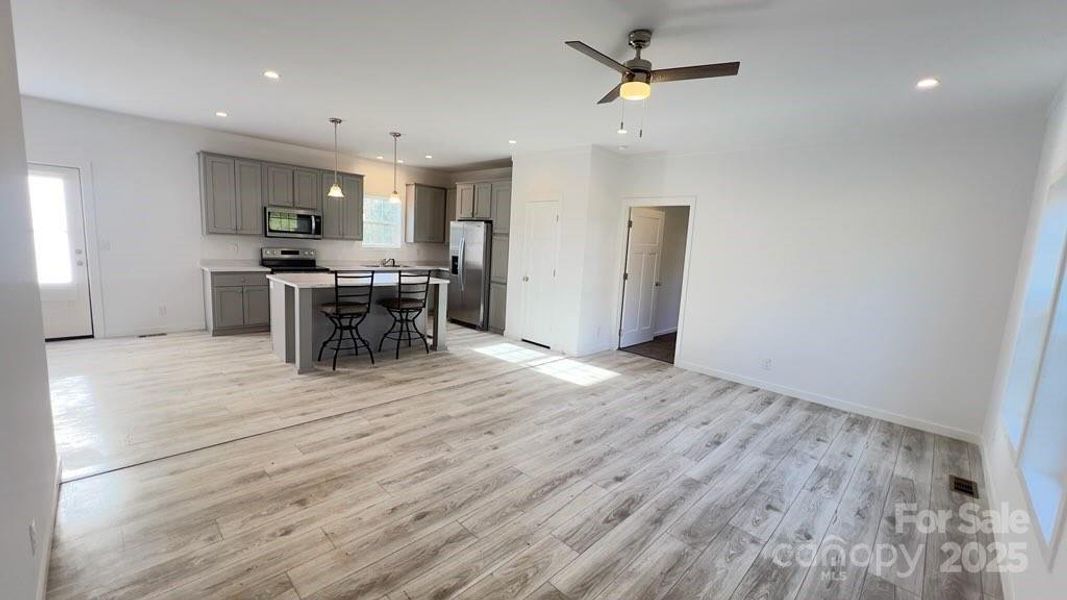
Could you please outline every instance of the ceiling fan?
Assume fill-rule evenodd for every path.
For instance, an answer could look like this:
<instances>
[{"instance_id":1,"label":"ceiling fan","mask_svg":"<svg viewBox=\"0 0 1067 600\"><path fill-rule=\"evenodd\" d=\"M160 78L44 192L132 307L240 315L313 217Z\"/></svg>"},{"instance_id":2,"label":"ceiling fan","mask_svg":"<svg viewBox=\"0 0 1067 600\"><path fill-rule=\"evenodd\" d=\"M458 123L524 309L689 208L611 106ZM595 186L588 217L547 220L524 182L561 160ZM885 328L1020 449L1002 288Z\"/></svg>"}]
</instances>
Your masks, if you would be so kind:
<instances>
[{"instance_id":1,"label":"ceiling fan","mask_svg":"<svg viewBox=\"0 0 1067 600\"><path fill-rule=\"evenodd\" d=\"M641 57L642 50L648 47L651 41L652 31L647 29L637 29L629 33L629 44L636 52L636 56L624 63L620 63L580 41L566 41L566 45L615 70L622 74L622 81L601 99L598 104L610 103L620 97L627 100L643 100L651 95L651 84L674 81L731 76L738 75L740 62L732 62L652 70L651 62Z\"/></svg>"}]
</instances>

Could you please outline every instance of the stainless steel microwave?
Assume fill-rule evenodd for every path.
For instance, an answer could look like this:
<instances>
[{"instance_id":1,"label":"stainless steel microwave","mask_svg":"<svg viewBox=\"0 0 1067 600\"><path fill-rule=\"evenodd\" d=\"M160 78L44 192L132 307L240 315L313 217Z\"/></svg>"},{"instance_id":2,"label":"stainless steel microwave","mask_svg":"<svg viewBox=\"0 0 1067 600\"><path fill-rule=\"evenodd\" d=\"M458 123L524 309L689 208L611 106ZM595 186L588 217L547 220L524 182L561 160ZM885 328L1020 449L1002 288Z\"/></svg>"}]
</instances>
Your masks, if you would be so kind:
<instances>
[{"instance_id":1,"label":"stainless steel microwave","mask_svg":"<svg viewBox=\"0 0 1067 600\"><path fill-rule=\"evenodd\" d=\"M322 215L318 210L288 207L272 206L266 206L264 224L266 237L295 238L307 238L318 239L322 238Z\"/></svg>"}]
</instances>

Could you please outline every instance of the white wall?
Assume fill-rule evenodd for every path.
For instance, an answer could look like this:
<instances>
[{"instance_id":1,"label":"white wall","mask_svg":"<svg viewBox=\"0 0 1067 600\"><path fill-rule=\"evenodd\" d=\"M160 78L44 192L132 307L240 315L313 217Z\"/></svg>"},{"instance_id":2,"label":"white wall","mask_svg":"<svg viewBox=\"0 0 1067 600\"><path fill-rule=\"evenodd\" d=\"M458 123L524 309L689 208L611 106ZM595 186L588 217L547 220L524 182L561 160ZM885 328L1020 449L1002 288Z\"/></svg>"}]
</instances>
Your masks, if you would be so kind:
<instances>
[{"instance_id":1,"label":"white wall","mask_svg":"<svg viewBox=\"0 0 1067 600\"><path fill-rule=\"evenodd\" d=\"M540 199L562 199L560 264L557 287L558 349L582 355L614 346L622 255L623 197L638 205L643 198L694 196L692 257L677 365L969 440L979 439L989 395L1024 232L1042 128L1040 115L990 115L981 122L927 124L837 144L752 150L727 154L641 155L623 158L601 149L572 149L514 156L514 234L509 283L508 334L522 338L521 292L523 204Z\"/></svg>"},{"instance_id":2,"label":"white wall","mask_svg":"<svg viewBox=\"0 0 1067 600\"><path fill-rule=\"evenodd\" d=\"M995 386L985 424L983 442L987 482L991 490L991 503L995 505L1005 501L1014 510L1027 510L1027 501L1023 485L1016 470L1010 443L1001 426L1000 410L1016 337L1019 331L1022 305L1034 250L1036 234L1050 186L1067 176L1067 84L1065 84L1049 111L1043 151L1034 189L1024 250L1019 262L1011 311L1004 333ZM1003 579L1007 597L1020 599L1061 597L1067 586L1067 536L1061 538L1052 549L1058 558L1051 569L1046 565L1035 530L1027 532L1002 535L997 541L1025 544L1029 550L1030 566L1023 574L1004 574Z\"/></svg>"},{"instance_id":3,"label":"white wall","mask_svg":"<svg viewBox=\"0 0 1067 600\"><path fill-rule=\"evenodd\" d=\"M659 208L664 214L663 247L661 257L659 279L661 283L656 300L655 313L655 336L672 332L677 329L681 299L685 253L686 249L689 207L675 206Z\"/></svg>"},{"instance_id":4,"label":"white wall","mask_svg":"<svg viewBox=\"0 0 1067 600\"><path fill-rule=\"evenodd\" d=\"M582 355L613 348L617 339L613 310L600 302L603 297L612 295L619 281L613 267L621 242L619 228L604 226L608 221L617 225L619 204L618 171L620 164L617 156L601 149L586 146L555 151L516 154L513 158L512 197L506 326L504 334L514 338L524 338L522 278L525 271L526 206L532 202L559 201L560 207L558 263L554 297L547 300L558 317L554 323L555 335L551 344L553 349L572 355Z\"/></svg>"},{"instance_id":5,"label":"white wall","mask_svg":"<svg viewBox=\"0 0 1067 600\"><path fill-rule=\"evenodd\" d=\"M14 600L28 599L42 596L54 515L57 470L39 294L37 285L27 186L27 177L9 0L0 0L0 121L3 133L0 137L0 220L6 229L0 240L0 387L3 391L0 400L0 508L0 596ZM36 522L38 541L36 556L31 553L29 525Z\"/></svg>"},{"instance_id":6,"label":"white wall","mask_svg":"<svg viewBox=\"0 0 1067 600\"><path fill-rule=\"evenodd\" d=\"M1041 120L1024 114L904 129L893 135L870 135L865 141L720 154L634 157L628 161L625 196L695 196L692 264L676 364L968 439L978 439L986 409L976 399L989 397L1023 234L1039 146ZM764 359L771 359L771 371L760 368Z\"/></svg>"},{"instance_id":7,"label":"white wall","mask_svg":"<svg viewBox=\"0 0 1067 600\"><path fill-rule=\"evenodd\" d=\"M27 155L30 161L77 166L90 171L96 231L96 257L99 262L99 281L93 282L102 297L104 335L113 336L204 328L201 279L197 264L203 259L257 260L261 245L293 245L317 247L321 260L359 260L390 256L444 263L448 258L445 244L407 244L399 250L364 250L359 242L326 240L316 241L270 240L257 236L206 235L202 234L197 152L203 150L329 169L333 166L333 153L202 128L113 113L32 98L22 98ZM387 195L392 191L392 163L342 156L340 169L365 174L365 193ZM454 177L448 172L402 167L398 183L401 194L406 181L450 187ZM332 132L323 120L323 140L328 144Z\"/></svg>"}]
</instances>

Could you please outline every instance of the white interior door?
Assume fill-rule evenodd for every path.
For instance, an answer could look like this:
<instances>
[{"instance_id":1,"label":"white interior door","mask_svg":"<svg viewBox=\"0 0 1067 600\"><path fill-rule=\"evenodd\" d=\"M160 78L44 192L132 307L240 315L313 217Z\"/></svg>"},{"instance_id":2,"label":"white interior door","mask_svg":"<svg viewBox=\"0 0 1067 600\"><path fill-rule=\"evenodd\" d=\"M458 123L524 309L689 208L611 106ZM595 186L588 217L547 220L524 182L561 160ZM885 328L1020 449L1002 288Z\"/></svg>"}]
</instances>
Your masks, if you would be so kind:
<instances>
[{"instance_id":1,"label":"white interior door","mask_svg":"<svg viewBox=\"0 0 1067 600\"><path fill-rule=\"evenodd\" d=\"M78 169L72 168L30 164L29 169L29 190L37 269L46 339L93 336L80 177Z\"/></svg>"},{"instance_id":2,"label":"white interior door","mask_svg":"<svg viewBox=\"0 0 1067 600\"><path fill-rule=\"evenodd\" d=\"M530 202L526 208L525 231L525 266L523 278L523 339L550 347L555 343L555 283L558 248L558 232L559 202Z\"/></svg>"},{"instance_id":3,"label":"white interior door","mask_svg":"<svg viewBox=\"0 0 1067 600\"><path fill-rule=\"evenodd\" d=\"M653 340L655 328L655 307L659 286L659 276L663 237L664 215L662 210L647 208L633 208L631 211L624 286L620 347L625 347Z\"/></svg>"}]
</instances>

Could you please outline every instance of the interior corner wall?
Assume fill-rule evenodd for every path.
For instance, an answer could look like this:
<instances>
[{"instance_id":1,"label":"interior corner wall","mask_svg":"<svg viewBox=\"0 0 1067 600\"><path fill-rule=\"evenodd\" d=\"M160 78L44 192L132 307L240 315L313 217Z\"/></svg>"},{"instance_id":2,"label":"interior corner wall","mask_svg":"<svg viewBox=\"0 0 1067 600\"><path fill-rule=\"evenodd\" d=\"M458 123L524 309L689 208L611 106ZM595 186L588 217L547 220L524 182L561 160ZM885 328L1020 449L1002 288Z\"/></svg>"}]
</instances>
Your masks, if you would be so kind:
<instances>
[{"instance_id":1,"label":"interior corner wall","mask_svg":"<svg viewBox=\"0 0 1067 600\"><path fill-rule=\"evenodd\" d=\"M1033 190L1029 222L1023 252L1019 261L1010 315L1004 332L996 378L986 418L982 442L987 482L990 489L990 503L994 507L1006 502L1010 510L1029 510L1023 482L1014 463L1014 454L1007 436L1001 425L1000 410L1008 371L1011 365L1015 341L1019 331L1022 307L1036 241L1036 235L1050 187L1067 175L1067 82L1065 82L1048 113L1044 147ZM998 534L998 542L1022 544L1029 559L1029 567L1022 572L1002 574L1006 598L1022 600L1061 597L1067 586L1067 535L1062 534L1052 547L1058 560L1050 567L1046 566L1035 531L1032 527L1030 531Z\"/></svg>"},{"instance_id":2,"label":"interior corner wall","mask_svg":"<svg viewBox=\"0 0 1067 600\"><path fill-rule=\"evenodd\" d=\"M43 596L57 490L57 469L40 303L36 272L27 185L27 172L9 0L0 0L0 121L4 130L0 140L0 222L4 223L4 235L0 237L0 379L3 390L0 399L0 566L0 596L14 600L27 600ZM36 554L31 549L30 524L35 523L37 534Z\"/></svg>"},{"instance_id":3,"label":"interior corner wall","mask_svg":"<svg viewBox=\"0 0 1067 600\"><path fill-rule=\"evenodd\" d=\"M385 257L445 264L447 260L447 244L403 244L400 249L371 249L354 240L297 240L203 233L197 152L202 150L332 170L334 161L332 152L194 126L151 119L28 97L22 100L27 155L30 161L81 167L91 183L92 198L85 199L95 218L96 237L89 240L90 260L99 262L99 281L90 281L102 299L103 330L96 335L107 337L201 329L205 327L200 266L201 259L257 261L261 246L294 245L316 248L322 261L376 260ZM366 194L388 196L393 186L392 162L341 156L340 169L363 174ZM453 174L444 171L403 166L397 171L400 192L409 181L452 188Z\"/></svg>"},{"instance_id":4,"label":"interior corner wall","mask_svg":"<svg viewBox=\"0 0 1067 600\"><path fill-rule=\"evenodd\" d=\"M1041 116L1022 112L947 123L904 126L892 132L872 132L862 140L716 154L642 155L627 158L624 197L693 196L692 255L676 365L971 441L980 435L1023 236L1040 147Z\"/></svg>"}]
</instances>

